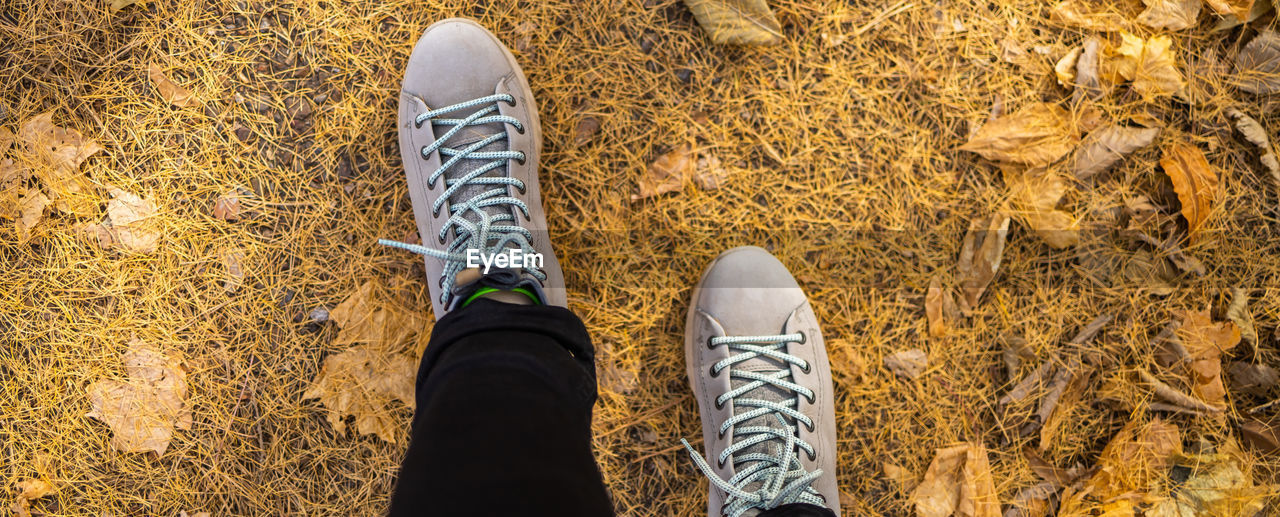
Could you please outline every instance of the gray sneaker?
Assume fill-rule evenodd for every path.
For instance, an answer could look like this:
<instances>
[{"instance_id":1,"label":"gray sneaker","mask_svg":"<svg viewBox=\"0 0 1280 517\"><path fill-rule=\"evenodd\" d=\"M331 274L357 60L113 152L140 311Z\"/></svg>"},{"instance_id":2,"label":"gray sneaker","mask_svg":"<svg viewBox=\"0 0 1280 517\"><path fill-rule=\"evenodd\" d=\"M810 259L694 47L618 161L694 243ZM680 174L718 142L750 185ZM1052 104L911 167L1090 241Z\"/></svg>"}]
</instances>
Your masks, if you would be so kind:
<instances>
[{"instance_id":1,"label":"gray sneaker","mask_svg":"<svg viewBox=\"0 0 1280 517\"><path fill-rule=\"evenodd\" d=\"M431 24L420 37L408 61L400 95L399 134L401 154L422 246L383 240L379 242L424 255L434 307L437 320L483 289L519 290L548 305L567 305L562 272L550 244L537 176L541 144L540 124L531 89L513 55L493 34L470 19L448 19ZM479 263L483 255L491 258L489 270L480 280L456 282L458 273L468 268L468 256ZM513 259L539 253L542 259ZM497 256L506 255L505 265Z\"/></svg>"},{"instance_id":2,"label":"gray sneaker","mask_svg":"<svg viewBox=\"0 0 1280 517\"><path fill-rule=\"evenodd\" d=\"M685 440L681 440L701 471L711 480L708 516L753 516L764 510L791 503L809 503L840 512L836 479L836 449L832 378L822 335L806 296L784 265L762 248L741 246L721 254L710 266L695 289L687 318L685 350L688 373L701 416L706 454L705 461Z\"/></svg>"}]
</instances>

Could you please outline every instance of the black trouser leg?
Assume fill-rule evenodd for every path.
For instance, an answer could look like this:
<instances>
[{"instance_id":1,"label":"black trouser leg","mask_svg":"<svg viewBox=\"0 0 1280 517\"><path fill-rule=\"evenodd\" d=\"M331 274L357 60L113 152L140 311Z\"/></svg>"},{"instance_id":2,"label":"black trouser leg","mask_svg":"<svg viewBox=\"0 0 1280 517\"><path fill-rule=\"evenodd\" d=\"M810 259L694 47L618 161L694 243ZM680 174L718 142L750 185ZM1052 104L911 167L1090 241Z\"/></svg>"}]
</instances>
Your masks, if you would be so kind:
<instances>
[{"instance_id":1,"label":"black trouser leg","mask_svg":"<svg viewBox=\"0 0 1280 517\"><path fill-rule=\"evenodd\" d=\"M591 450L591 411L597 395L592 345L582 322L565 308L515 305L481 299L444 317L437 323L419 369L416 387L416 408L411 439L391 504L391 516L522 516L593 517L613 515L612 505Z\"/></svg>"}]
</instances>

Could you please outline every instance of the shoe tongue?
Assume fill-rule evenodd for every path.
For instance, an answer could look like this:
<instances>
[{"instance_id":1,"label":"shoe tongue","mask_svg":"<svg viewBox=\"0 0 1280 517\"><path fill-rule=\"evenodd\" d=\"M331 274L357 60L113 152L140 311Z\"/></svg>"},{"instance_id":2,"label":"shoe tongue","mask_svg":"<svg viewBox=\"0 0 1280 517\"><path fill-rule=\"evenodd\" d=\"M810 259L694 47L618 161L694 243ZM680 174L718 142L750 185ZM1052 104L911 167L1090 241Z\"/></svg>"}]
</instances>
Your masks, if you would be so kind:
<instances>
[{"instance_id":1,"label":"shoe tongue","mask_svg":"<svg viewBox=\"0 0 1280 517\"><path fill-rule=\"evenodd\" d=\"M493 135L505 132L506 128L500 123L490 123L481 125L464 127L444 142L444 146L457 150L461 150L477 142ZM444 176L448 179L460 178L485 165L491 161L486 159L475 159L463 158L448 169ZM449 202L461 203L488 190L499 188L493 185L470 184L451 195ZM473 152L492 152L508 150L508 139L499 139L476 150ZM511 207L503 205L487 207L483 209L488 215L511 214ZM504 165L485 172L480 177L503 177L507 175L507 169ZM436 138L441 138L455 126L442 125L434 128ZM487 106L478 106L475 110L450 114L452 118L462 119ZM464 216L469 220L474 222L479 220L478 215L473 212ZM441 155L441 163L447 162L451 157Z\"/></svg>"},{"instance_id":2,"label":"shoe tongue","mask_svg":"<svg viewBox=\"0 0 1280 517\"><path fill-rule=\"evenodd\" d=\"M789 369L789 363L761 355L733 366L734 370L759 372L766 375ZM785 400L800 396L795 393L770 384L766 384L738 396L738 399L752 399L780 403ZM735 455L739 456L756 453L772 456L776 455L779 447L784 444L778 439L764 441L744 449ZM779 413L769 412L764 415L749 419L737 425L738 428L749 427L765 427L778 428L783 425L778 420ZM741 379L733 378L731 382L731 388L735 389L755 381L748 379ZM735 406L734 413L735 415L757 410L754 406ZM790 426L798 425L792 418L781 415ZM752 483L747 489L754 490L761 483Z\"/></svg>"}]
</instances>

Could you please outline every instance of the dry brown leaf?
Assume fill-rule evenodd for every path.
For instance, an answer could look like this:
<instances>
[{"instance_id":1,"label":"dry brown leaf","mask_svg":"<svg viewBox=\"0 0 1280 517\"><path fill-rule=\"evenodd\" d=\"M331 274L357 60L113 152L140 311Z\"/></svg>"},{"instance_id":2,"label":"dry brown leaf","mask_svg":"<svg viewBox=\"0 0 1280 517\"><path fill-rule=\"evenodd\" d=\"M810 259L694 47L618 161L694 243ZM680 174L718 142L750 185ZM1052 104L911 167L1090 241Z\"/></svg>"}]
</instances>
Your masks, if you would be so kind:
<instances>
[{"instance_id":1,"label":"dry brown leaf","mask_svg":"<svg viewBox=\"0 0 1280 517\"><path fill-rule=\"evenodd\" d=\"M7 128L0 127L0 157L3 157L11 147L17 137ZM4 177L0 177L0 181L2 181Z\"/></svg>"},{"instance_id":2,"label":"dry brown leaf","mask_svg":"<svg viewBox=\"0 0 1280 517\"><path fill-rule=\"evenodd\" d=\"M1082 51L1082 47L1075 47L1065 55L1056 63L1054 68L1056 77L1059 84L1068 90L1073 89L1077 73L1077 63Z\"/></svg>"},{"instance_id":3,"label":"dry brown leaf","mask_svg":"<svg viewBox=\"0 0 1280 517\"><path fill-rule=\"evenodd\" d=\"M912 349L899 352L884 358L884 363L890 371L900 376L913 380L919 377L928 368L928 358L926 353L918 349Z\"/></svg>"},{"instance_id":4,"label":"dry brown leaf","mask_svg":"<svg viewBox=\"0 0 1280 517\"><path fill-rule=\"evenodd\" d=\"M1061 429L1075 409L1080 406L1082 400L1092 378L1092 371L1074 372L1069 374L1069 381L1061 392L1056 393L1057 400L1046 410L1043 404L1040 413L1044 417L1040 432L1039 451L1045 451L1053 444Z\"/></svg>"},{"instance_id":5,"label":"dry brown leaf","mask_svg":"<svg viewBox=\"0 0 1280 517\"><path fill-rule=\"evenodd\" d=\"M729 176L728 170L721 166L720 160L714 156L700 156L697 161L696 170L693 177L694 183L700 188L704 190L714 190L719 188L724 185Z\"/></svg>"},{"instance_id":6,"label":"dry brown leaf","mask_svg":"<svg viewBox=\"0 0 1280 517\"><path fill-rule=\"evenodd\" d=\"M1265 453L1274 454L1280 451L1280 429L1275 426L1254 418L1251 418L1240 426L1241 435L1245 443Z\"/></svg>"},{"instance_id":7,"label":"dry brown leaf","mask_svg":"<svg viewBox=\"0 0 1280 517\"><path fill-rule=\"evenodd\" d=\"M1164 149L1160 163L1165 173L1170 179L1181 205L1181 212L1187 222L1189 233L1194 236L1211 214L1219 183L1217 174L1213 171L1203 153L1195 146L1187 143L1175 142Z\"/></svg>"},{"instance_id":8,"label":"dry brown leaf","mask_svg":"<svg viewBox=\"0 0 1280 517\"><path fill-rule=\"evenodd\" d=\"M587 144L600 130L600 122L594 117L587 116L579 121L575 129L575 147L581 147Z\"/></svg>"},{"instance_id":9,"label":"dry brown leaf","mask_svg":"<svg viewBox=\"0 0 1280 517\"><path fill-rule=\"evenodd\" d=\"M1275 154L1266 130L1253 118L1234 108L1228 108L1227 112L1236 122L1236 128L1245 138L1249 142L1259 149L1259 160L1267 170L1275 184L1280 186L1280 162Z\"/></svg>"},{"instance_id":10,"label":"dry brown leaf","mask_svg":"<svg viewBox=\"0 0 1280 517\"><path fill-rule=\"evenodd\" d=\"M234 292L243 284L245 276L244 265L246 258L245 252L239 248L226 248L221 250L219 254L220 260L224 267L225 273L223 284L224 289L228 292Z\"/></svg>"},{"instance_id":11,"label":"dry brown leaf","mask_svg":"<svg viewBox=\"0 0 1280 517\"><path fill-rule=\"evenodd\" d=\"M231 189L218 197L215 201L212 211L212 215L214 218L226 221L234 221L239 220L241 214L242 208L239 191L238 189Z\"/></svg>"},{"instance_id":12,"label":"dry brown leaf","mask_svg":"<svg viewBox=\"0 0 1280 517\"><path fill-rule=\"evenodd\" d=\"M18 210L20 215L16 222L20 243L25 243L30 237L31 229L43 218L45 209L52 202L40 190L28 187L26 192L18 201Z\"/></svg>"},{"instance_id":13,"label":"dry brown leaf","mask_svg":"<svg viewBox=\"0 0 1280 517\"><path fill-rule=\"evenodd\" d=\"M111 0L111 10L113 14L128 6L142 3L146 0Z\"/></svg>"},{"instance_id":14,"label":"dry brown leaf","mask_svg":"<svg viewBox=\"0 0 1280 517\"><path fill-rule=\"evenodd\" d=\"M1253 319L1248 307L1248 294L1243 288L1237 287L1231 288L1232 298L1225 315L1227 319L1233 322L1240 330L1242 339L1251 345L1256 347L1258 343L1258 338Z\"/></svg>"},{"instance_id":15,"label":"dry brown leaf","mask_svg":"<svg viewBox=\"0 0 1280 517\"><path fill-rule=\"evenodd\" d=\"M1187 480L1144 512L1145 517L1250 516L1262 515L1271 491L1268 487L1256 486L1242 468L1238 454L1206 454L1181 458L1178 465L1191 471ZM1227 449L1239 449L1233 445Z\"/></svg>"},{"instance_id":16,"label":"dry brown leaf","mask_svg":"<svg viewBox=\"0 0 1280 517\"><path fill-rule=\"evenodd\" d=\"M359 345L326 358L320 372L304 394L304 399L319 399L328 410L327 419L338 433L346 434L345 416L353 416L359 434L375 434L389 443L396 443L397 430L404 428L401 419L393 414L389 406L393 400L398 400L410 409L414 407L414 380L416 361L408 355L386 351L370 345Z\"/></svg>"},{"instance_id":17,"label":"dry brown leaf","mask_svg":"<svg viewBox=\"0 0 1280 517\"><path fill-rule=\"evenodd\" d=\"M1109 93L1112 87L1109 82L1104 84L1100 77L1100 64L1103 45L1102 40L1095 36L1089 36L1083 44L1081 53L1077 60L1076 66L1075 83L1076 88L1073 92L1073 102L1079 103L1086 98L1091 99L1098 99Z\"/></svg>"},{"instance_id":18,"label":"dry brown leaf","mask_svg":"<svg viewBox=\"0 0 1280 517\"><path fill-rule=\"evenodd\" d=\"M1247 23L1251 23L1255 21L1263 15L1272 10L1273 6L1271 0L1254 0L1248 16L1245 20L1238 18L1234 15L1223 15L1219 21L1209 32L1215 33L1231 29Z\"/></svg>"},{"instance_id":19,"label":"dry brown leaf","mask_svg":"<svg viewBox=\"0 0 1280 517\"><path fill-rule=\"evenodd\" d=\"M104 234L109 235L110 239L100 239L100 245L104 248L118 247L140 253L153 253L156 249L161 234L154 228L155 207L151 202L136 195L113 187L110 192L113 197L107 204L107 217L100 225L103 231L100 235Z\"/></svg>"},{"instance_id":20,"label":"dry brown leaf","mask_svg":"<svg viewBox=\"0 0 1280 517\"><path fill-rule=\"evenodd\" d=\"M1079 143L1079 133L1068 112L1057 104L1035 103L1012 114L1001 117L984 125L959 149L976 153L990 160L1037 166L1048 165L1071 151Z\"/></svg>"},{"instance_id":21,"label":"dry brown leaf","mask_svg":"<svg viewBox=\"0 0 1280 517\"><path fill-rule=\"evenodd\" d=\"M1264 364L1254 364L1238 361L1234 361L1229 364L1228 368L1231 390L1257 395L1265 395L1280 382L1280 372L1274 368Z\"/></svg>"},{"instance_id":22,"label":"dry brown leaf","mask_svg":"<svg viewBox=\"0 0 1280 517\"><path fill-rule=\"evenodd\" d=\"M189 430L193 422L191 408L186 402L188 391L186 372L179 357L162 354L139 339L133 339L122 359L128 380L101 379L89 386L88 395L93 410L86 415L104 422L113 430L112 446L123 452L139 452L152 451L162 455L168 447L175 429Z\"/></svg>"},{"instance_id":23,"label":"dry brown leaf","mask_svg":"<svg viewBox=\"0 0 1280 517\"><path fill-rule=\"evenodd\" d=\"M1050 12L1050 19L1063 25L1097 31L1108 32L1121 30L1127 28L1128 20L1124 14L1112 10L1106 5L1102 5L1086 0L1065 0L1053 6Z\"/></svg>"},{"instance_id":24,"label":"dry brown leaf","mask_svg":"<svg viewBox=\"0 0 1280 517\"><path fill-rule=\"evenodd\" d=\"M15 501L11 506L12 511L16 517L31 517L30 509L32 501L45 497L54 493L55 491L52 485L42 480L36 479L31 479L25 481L17 482L17 488L19 493Z\"/></svg>"},{"instance_id":25,"label":"dry brown leaf","mask_svg":"<svg viewBox=\"0 0 1280 517\"><path fill-rule=\"evenodd\" d=\"M148 76L155 85L162 98L174 106L183 107L189 107L198 106L199 103L189 91L178 85L165 76L160 66L153 62L148 65Z\"/></svg>"},{"instance_id":26,"label":"dry brown leaf","mask_svg":"<svg viewBox=\"0 0 1280 517\"><path fill-rule=\"evenodd\" d=\"M1110 52L1111 57L1107 63L1113 79L1117 76L1131 82L1132 89L1148 100L1181 92L1185 84L1181 73L1178 69L1174 54L1171 49L1172 39L1166 35L1156 35L1146 40L1126 32L1121 32L1122 44Z\"/></svg>"},{"instance_id":27,"label":"dry brown leaf","mask_svg":"<svg viewBox=\"0 0 1280 517\"><path fill-rule=\"evenodd\" d=\"M1238 19L1248 19L1254 0L1204 0L1205 3L1217 13L1224 16L1229 15L1233 16Z\"/></svg>"},{"instance_id":28,"label":"dry brown leaf","mask_svg":"<svg viewBox=\"0 0 1280 517\"><path fill-rule=\"evenodd\" d=\"M972 221L963 243L957 266L961 294L960 303L963 312L968 313L975 309L982 295L998 271L1010 222L1009 216L997 213L988 218L980 218Z\"/></svg>"},{"instance_id":29,"label":"dry brown leaf","mask_svg":"<svg viewBox=\"0 0 1280 517\"><path fill-rule=\"evenodd\" d=\"M1130 154L1153 143L1160 132L1160 128L1138 128L1112 124L1089 133L1084 139L1074 155L1073 172L1078 179L1083 180L1108 170Z\"/></svg>"},{"instance_id":30,"label":"dry brown leaf","mask_svg":"<svg viewBox=\"0 0 1280 517\"><path fill-rule=\"evenodd\" d=\"M946 335L951 326L951 321L957 319L958 313L950 288L943 288L940 277L936 276L931 279L925 298L925 306L929 336L942 337Z\"/></svg>"},{"instance_id":31,"label":"dry brown leaf","mask_svg":"<svg viewBox=\"0 0 1280 517\"><path fill-rule=\"evenodd\" d=\"M716 44L774 44L782 40L781 26L767 4L765 0L684 0L701 26Z\"/></svg>"},{"instance_id":32,"label":"dry brown leaf","mask_svg":"<svg viewBox=\"0 0 1280 517\"><path fill-rule=\"evenodd\" d=\"M1280 36L1271 30L1263 30L1242 49L1237 55L1235 61L1238 74L1239 89L1256 94L1267 94L1280 92Z\"/></svg>"},{"instance_id":33,"label":"dry brown leaf","mask_svg":"<svg viewBox=\"0 0 1280 517\"><path fill-rule=\"evenodd\" d=\"M425 319L416 312L385 301L375 296L376 284L372 281L367 281L330 312L330 317L341 329L333 345L348 345L358 343L366 343L390 350L402 347L423 329L426 323Z\"/></svg>"},{"instance_id":34,"label":"dry brown leaf","mask_svg":"<svg viewBox=\"0 0 1280 517\"><path fill-rule=\"evenodd\" d=\"M1176 334L1189 355L1188 373L1191 377L1193 393L1201 400L1214 407L1221 408L1225 406L1226 389L1222 379L1221 357L1223 353L1231 350L1241 341L1240 329L1232 322L1213 322L1208 310L1200 311L1183 310L1175 312L1180 316L1181 324L1177 329Z\"/></svg>"},{"instance_id":35,"label":"dry brown leaf","mask_svg":"<svg viewBox=\"0 0 1280 517\"><path fill-rule=\"evenodd\" d=\"M39 165L29 172L41 180L45 192L54 202L57 210L87 216L96 206L96 202L81 193L85 190L79 167L89 157L103 149L100 145L73 129L65 129L52 124L53 111L30 118L19 129L17 138L23 145L32 162Z\"/></svg>"},{"instance_id":36,"label":"dry brown leaf","mask_svg":"<svg viewBox=\"0 0 1280 517\"><path fill-rule=\"evenodd\" d=\"M1085 489L1077 494L1077 502L1087 495L1101 501L1110 501L1130 495L1144 493L1155 487L1164 477L1174 455L1182 454L1182 440L1178 428L1158 418L1154 418L1144 425L1132 420L1118 433L1104 449L1097 462L1097 470L1085 484ZM1064 496L1064 507L1069 506Z\"/></svg>"},{"instance_id":37,"label":"dry brown leaf","mask_svg":"<svg viewBox=\"0 0 1280 517\"><path fill-rule=\"evenodd\" d=\"M1043 240L1052 247L1059 249L1074 246L1079 244L1078 220L1074 215L1056 208L1067 191L1067 185L1060 175L1053 169L1043 170L1023 171L1006 168L1004 176L1015 209L1014 214Z\"/></svg>"},{"instance_id":38,"label":"dry brown leaf","mask_svg":"<svg viewBox=\"0 0 1280 517\"><path fill-rule=\"evenodd\" d=\"M1000 513L1000 503L995 489L985 448L978 444L968 444L938 450L923 479L910 498L918 517L998 517Z\"/></svg>"},{"instance_id":39,"label":"dry brown leaf","mask_svg":"<svg viewBox=\"0 0 1280 517\"><path fill-rule=\"evenodd\" d=\"M1142 0L1147 7L1137 18L1138 22L1155 29L1179 30L1195 26L1201 10L1202 0Z\"/></svg>"},{"instance_id":40,"label":"dry brown leaf","mask_svg":"<svg viewBox=\"0 0 1280 517\"><path fill-rule=\"evenodd\" d=\"M679 190L687 179L693 176L696 168L696 159L692 150L688 144L684 144L669 151L658 158L648 167L646 175L642 177L638 185L640 194L633 194L630 200L635 201Z\"/></svg>"}]
</instances>

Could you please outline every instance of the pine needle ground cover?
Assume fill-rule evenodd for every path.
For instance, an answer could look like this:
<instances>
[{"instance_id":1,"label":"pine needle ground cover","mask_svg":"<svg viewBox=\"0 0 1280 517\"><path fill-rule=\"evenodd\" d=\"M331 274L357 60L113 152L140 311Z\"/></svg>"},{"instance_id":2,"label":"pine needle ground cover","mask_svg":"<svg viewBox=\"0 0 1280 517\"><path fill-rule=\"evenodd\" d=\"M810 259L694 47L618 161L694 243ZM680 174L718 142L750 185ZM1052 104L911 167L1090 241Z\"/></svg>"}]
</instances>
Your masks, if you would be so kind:
<instances>
[{"instance_id":1,"label":"pine needle ground cover","mask_svg":"<svg viewBox=\"0 0 1280 517\"><path fill-rule=\"evenodd\" d=\"M790 267L812 298L832 357L838 414L840 503L848 515L1195 515L1250 515L1274 510L1280 408L1274 406L1280 305L1275 156L1277 40L1270 2L1063 2L776 1L777 44L751 47L717 45L677 0L535 1L222 2L5 0L0 5L0 491L0 508L18 515L176 515L379 514L391 493L412 409L404 387L431 329L426 278L414 257L374 244L378 238L416 238L394 131L400 69L421 29L446 16L471 16L498 34L516 53L536 92L544 133L543 195L574 309L596 339L601 394L594 422L596 454L620 515L701 515L707 487L678 443L701 429L683 368L682 328L691 288L709 261L729 246L763 245Z\"/></svg>"}]
</instances>

